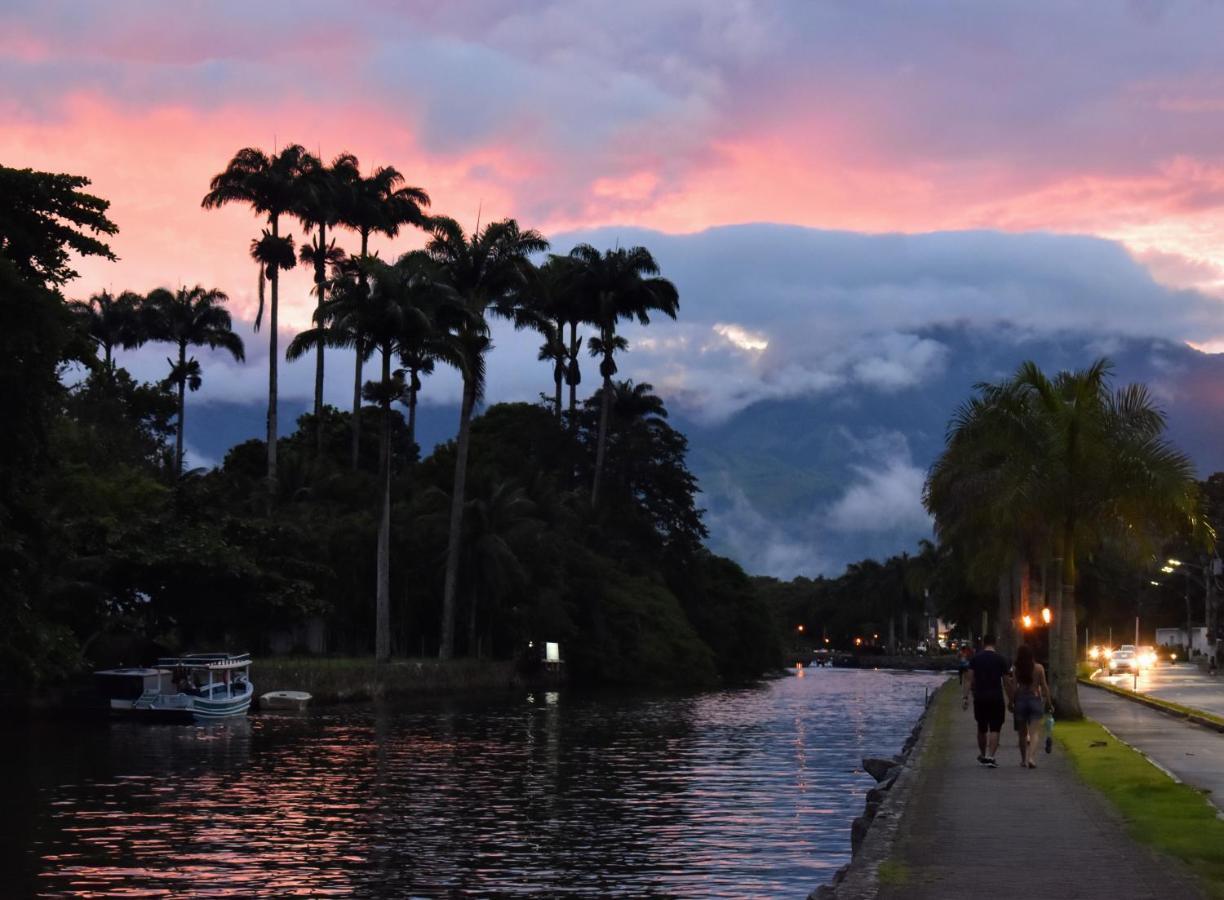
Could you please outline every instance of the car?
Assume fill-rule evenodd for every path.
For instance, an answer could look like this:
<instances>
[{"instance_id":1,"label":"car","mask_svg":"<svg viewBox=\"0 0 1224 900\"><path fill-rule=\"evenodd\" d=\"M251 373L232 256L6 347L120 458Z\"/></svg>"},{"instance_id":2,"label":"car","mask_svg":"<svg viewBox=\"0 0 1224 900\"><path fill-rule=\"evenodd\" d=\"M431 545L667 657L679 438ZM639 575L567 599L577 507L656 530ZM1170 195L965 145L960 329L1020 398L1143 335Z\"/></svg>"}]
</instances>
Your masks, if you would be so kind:
<instances>
[{"instance_id":1,"label":"car","mask_svg":"<svg viewBox=\"0 0 1224 900\"><path fill-rule=\"evenodd\" d=\"M1110 673L1130 673L1138 670L1140 663L1133 647L1129 649L1123 647L1110 654L1107 663L1107 668Z\"/></svg>"}]
</instances>

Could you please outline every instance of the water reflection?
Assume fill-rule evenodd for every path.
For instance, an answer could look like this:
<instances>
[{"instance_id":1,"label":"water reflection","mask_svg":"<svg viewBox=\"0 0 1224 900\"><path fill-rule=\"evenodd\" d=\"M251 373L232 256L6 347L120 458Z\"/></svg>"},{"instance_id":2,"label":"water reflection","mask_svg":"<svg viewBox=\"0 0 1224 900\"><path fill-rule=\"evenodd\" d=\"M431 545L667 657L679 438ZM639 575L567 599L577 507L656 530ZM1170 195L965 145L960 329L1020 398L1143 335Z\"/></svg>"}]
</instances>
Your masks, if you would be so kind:
<instances>
[{"instance_id":1,"label":"water reflection","mask_svg":"<svg viewBox=\"0 0 1224 900\"><path fill-rule=\"evenodd\" d=\"M726 896L803 895L848 856L848 820L858 813L869 780L856 772L860 756L896 750L936 676L822 669L755 688L684 697L588 696L542 692L492 703L450 702L329 708L308 716L267 716L207 727L116 724L92 728L43 727L18 736L16 814L2 827L18 846L17 872L28 879L28 890L61 895L332 896L460 893Z\"/></svg>"}]
</instances>

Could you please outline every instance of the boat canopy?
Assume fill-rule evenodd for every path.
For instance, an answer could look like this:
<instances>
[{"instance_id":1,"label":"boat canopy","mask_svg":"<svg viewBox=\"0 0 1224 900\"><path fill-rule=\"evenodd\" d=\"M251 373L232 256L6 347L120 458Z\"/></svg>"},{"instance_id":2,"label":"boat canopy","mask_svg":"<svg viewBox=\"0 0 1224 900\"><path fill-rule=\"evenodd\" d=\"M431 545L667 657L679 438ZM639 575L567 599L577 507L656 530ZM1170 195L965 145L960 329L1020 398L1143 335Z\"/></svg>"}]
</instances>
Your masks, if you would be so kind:
<instances>
[{"instance_id":1,"label":"boat canopy","mask_svg":"<svg viewBox=\"0 0 1224 900\"><path fill-rule=\"evenodd\" d=\"M250 653L237 654L223 653L201 653L187 655L179 657L160 657L157 662L158 668L185 668L215 670L228 670L248 668L251 664Z\"/></svg>"}]
</instances>

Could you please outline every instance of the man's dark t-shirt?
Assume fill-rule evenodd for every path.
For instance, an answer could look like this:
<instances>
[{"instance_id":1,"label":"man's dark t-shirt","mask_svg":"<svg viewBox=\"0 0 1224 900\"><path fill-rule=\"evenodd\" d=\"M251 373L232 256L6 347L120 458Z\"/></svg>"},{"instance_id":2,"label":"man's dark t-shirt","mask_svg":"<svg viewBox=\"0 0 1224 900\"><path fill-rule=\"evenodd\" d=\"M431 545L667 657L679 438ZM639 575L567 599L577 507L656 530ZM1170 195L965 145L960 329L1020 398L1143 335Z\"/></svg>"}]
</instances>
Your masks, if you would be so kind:
<instances>
[{"instance_id":1,"label":"man's dark t-shirt","mask_svg":"<svg viewBox=\"0 0 1224 900\"><path fill-rule=\"evenodd\" d=\"M1006 658L994 650L981 650L970 661L969 667L973 674L973 692L975 700L1002 700L1004 696L1002 680L1011 668Z\"/></svg>"}]
</instances>

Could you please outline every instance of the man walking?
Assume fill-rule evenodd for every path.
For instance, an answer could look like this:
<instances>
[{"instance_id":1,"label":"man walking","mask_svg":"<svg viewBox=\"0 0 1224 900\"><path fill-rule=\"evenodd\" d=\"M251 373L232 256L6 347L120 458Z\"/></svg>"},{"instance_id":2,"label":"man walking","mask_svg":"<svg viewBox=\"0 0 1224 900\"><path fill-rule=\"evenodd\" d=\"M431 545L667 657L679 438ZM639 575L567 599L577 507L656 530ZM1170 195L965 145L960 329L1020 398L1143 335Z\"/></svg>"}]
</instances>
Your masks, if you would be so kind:
<instances>
[{"instance_id":1,"label":"man walking","mask_svg":"<svg viewBox=\"0 0 1224 900\"><path fill-rule=\"evenodd\" d=\"M985 634L982 648L969 663L969 676L963 688L963 709L967 709L970 691L973 695L974 715L977 724L978 762L985 767L997 768L996 756L1001 730L1006 717L1005 688L1004 681L1011 668L1006 658L996 651L994 634Z\"/></svg>"}]
</instances>

